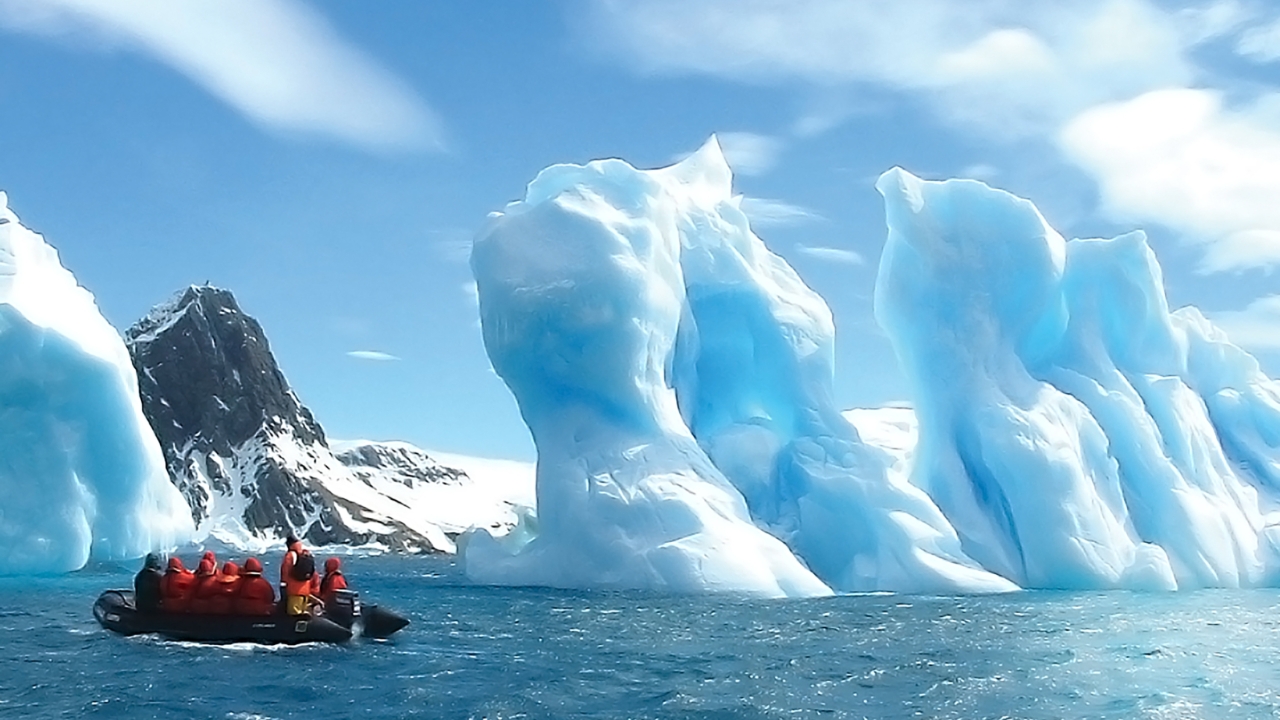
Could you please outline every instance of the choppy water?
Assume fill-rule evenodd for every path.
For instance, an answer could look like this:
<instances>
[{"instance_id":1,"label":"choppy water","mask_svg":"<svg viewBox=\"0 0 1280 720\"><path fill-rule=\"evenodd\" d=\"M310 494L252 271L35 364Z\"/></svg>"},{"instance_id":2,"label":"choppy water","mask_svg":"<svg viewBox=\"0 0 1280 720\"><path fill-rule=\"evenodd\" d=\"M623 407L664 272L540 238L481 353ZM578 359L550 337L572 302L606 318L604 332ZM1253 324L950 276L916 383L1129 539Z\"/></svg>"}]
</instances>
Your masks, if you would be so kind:
<instances>
[{"instance_id":1,"label":"choppy water","mask_svg":"<svg viewBox=\"0 0 1280 720\"><path fill-rule=\"evenodd\" d=\"M1113 593L1027 593L996 597L851 596L809 601L771 601L472 587L445 559L384 557L349 559L349 574L365 598L405 611L414 623L392 641L273 649L253 645L205 646L115 636L96 626L89 608L101 587L129 585L132 570L100 567L62 578L0 582L0 717L55 718L379 718L1280 718L1280 592L1267 590L1153 594Z\"/></svg>"}]
</instances>

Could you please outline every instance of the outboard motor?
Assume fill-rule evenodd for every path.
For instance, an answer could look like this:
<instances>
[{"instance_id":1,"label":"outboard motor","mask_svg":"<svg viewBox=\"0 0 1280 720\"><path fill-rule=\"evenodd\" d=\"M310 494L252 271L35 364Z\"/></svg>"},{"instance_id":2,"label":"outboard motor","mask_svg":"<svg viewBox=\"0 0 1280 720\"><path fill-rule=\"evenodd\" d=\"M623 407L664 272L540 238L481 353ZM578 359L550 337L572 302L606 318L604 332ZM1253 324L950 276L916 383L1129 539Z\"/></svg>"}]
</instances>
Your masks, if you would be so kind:
<instances>
[{"instance_id":1,"label":"outboard motor","mask_svg":"<svg viewBox=\"0 0 1280 720\"><path fill-rule=\"evenodd\" d=\"M325 617L342 626L351 629L361 614L361 607L358 592L350 590L336 590L334 594L332 601L326 604L324 612Z\"/></svg>"}]
</instances>

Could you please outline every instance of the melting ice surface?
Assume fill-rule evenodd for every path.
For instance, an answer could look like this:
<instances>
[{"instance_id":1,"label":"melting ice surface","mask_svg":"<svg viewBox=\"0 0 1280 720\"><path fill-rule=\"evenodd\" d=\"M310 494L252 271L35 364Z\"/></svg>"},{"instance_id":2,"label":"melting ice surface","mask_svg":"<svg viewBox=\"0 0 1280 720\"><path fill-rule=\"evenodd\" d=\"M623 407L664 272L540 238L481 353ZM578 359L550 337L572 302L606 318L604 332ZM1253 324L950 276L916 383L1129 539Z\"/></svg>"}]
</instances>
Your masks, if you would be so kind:
<instances>
[{"instance_id":1,"label":"melting ice surface","mask_svg":"<svg viewBox=\"0 0 1280 720\"><path fill-rule=\"evenodd\" d=\"M189 509L167 475L159 446L141 411L136 376L121 337L100 314L93 299L60 264L56 253L41 237L23 227L7 206L7 197L0 192L0 545L0 574L51 573L80 569L91 555L101 559L126 559L188 539L192 531Z\"/></svg>"},{"instance_id":2,"label":"melting ice surface","mask_svg":"<svg viewBox=\"0 0 1280 720\"><path fill-rule=\"evenodd\" d=\"M683 422L671 384L677 332L689 313L680 258L689 216L719 202L719 187L699 156L668 172L639 172L618 159L545 169L528 188L527 197L493 218L473 243L472 264L479 291L483 337L494 368L512 390L538 449L536 534L523 546L524 529L500 541L479 530L462 545L469 577L482 582L569 587L651 588L687 592L714 588L776 596L805 596L831 592L778 539L755 526L741 494L707 456Z\"/></svg>"},{"instance_id":3,"label":"melting ice surface","mask_svg":"<svg viewBox=\"0 0 1280 720\"><path fill-rule=\"evenodd\" d=\"M964 550L983 566L1024 586L1063 588L1249 586L1275 582L1280 518L1273 511L1280 472L1280 385L1262 375L1256 362L1191 308L1169 313L1159 266L1140 231L1109 240L1062 240L1029 202L973 181L926 182L894 168L876 184L885 198L889 232L876 286L876 317L891 338L912 388L920 426L912 480L935 500L961 537Z\"/></svg>"},{"instance_id":4,"label":"melting ice surface","mask_svg":"<svg viewBox=\"0 0 1280 720\"><path fill-rule=\"evenodd\" d=\"M736 590L776 596L859 590L983 592L1022 588L1174 588L1268 584L1277 580L1280 515L1273 510L1280 485L1280 386L1193 309L1169 313L1155 257L1139 232L1111 240L1064 241L1028 202L973 181L925 182L895 168L880 179L890 230L876 287L876 315L893 342L914 392L919 438L917 447L883 449L865 441L832 402L833 326L827 305L754 235L731 190L731 174L715 141L673 168L641 172L618 160L549 167L530 186L526 198L493 217L472 250L485 340L494 367L514 392L538 448L537 517L504 539L476 532L462 548L468 576L483 582L588 587Z\"/></svg>"}]
</instances>

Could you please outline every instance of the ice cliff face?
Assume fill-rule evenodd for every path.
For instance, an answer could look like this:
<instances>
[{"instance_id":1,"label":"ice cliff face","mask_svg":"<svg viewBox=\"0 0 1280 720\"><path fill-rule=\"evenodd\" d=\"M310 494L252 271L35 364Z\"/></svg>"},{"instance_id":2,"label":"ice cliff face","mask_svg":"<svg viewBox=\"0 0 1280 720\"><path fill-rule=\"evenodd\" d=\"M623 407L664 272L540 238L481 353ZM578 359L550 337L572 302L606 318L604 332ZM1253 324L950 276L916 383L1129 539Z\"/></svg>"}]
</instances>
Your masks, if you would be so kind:
<instances>
[{"instance_id":1,"label":"ice cliff face","mask_svg":"<svg viewBox=\"0 0 1280 720\"><path fill-rule=\"evenodd\" d=\"M972 181L925 182L895 168L880 179L890 229L876 286L876 315L893 342L913 389L920 429L912 480L936 501L960 536L965 551L983 566L1026 587L1081 588L1171 588L1253 585L1275 581L1278 518L1265 512L1274 505L1280 448L1280 385L1263 377L1253 360L1232 345L1193 309L1169 313L1158 263L1140 232L1108 240L1063 241L1029 202Z\"/></svg>"},{"instance_id":2,"label":"ice cliff face","mask_svg":"<svg viewBox=\"0 0 1280 720\"><path fill-rule=\"evenodd\" d=\"M192 286L158 307L128 330L125 337L140 379L143 407L163 448L170 475L189 503L199 537L213 536L223 543L250 548L273 543L292 533L316 545L373 543L399 549L454 551L451 535L465 519L450 517L449 505L428 507L443 484L471 486L463 472L441 466L411 446L365 443L335 457L318 422L290 388L272 354L261 326L242 311L231 293L220 288Z\"/></svg>"},{"instance_id":3,"label":"ice cliff face","mask_svg":"<svg viewBox=\"0 0 1280 720\"><path fill-rule=\"evenodd\" d=\"M59 262L56 252L38 235L22 226L0 192L0 457L0 574L49 573L79 569L89 558L128 559L189 540L193 528L186 504L166 476L161 451L140 409L136 378L120 336L99 313L93 298Z\"/></svg>"},{"instance_id":4,"label":"ice cliff face","mask_svg":"<svg viewBox=\"0 0 1280 720\"><path fill-rule=\"evenodd\" d=\"M655 173L677 188L696 187L703 191L676 194L681 201L676 223L681 242L680 265L687 293L672 377L682 415L699 444L746 498L753 518L779 537L825 582L837 590L990 591L1013 589L1010 583L985 571L963 553L957 536L929 497L889 470L893 458L866 443L833 403L834 327L827 304L754 234L732 195L730 171L713 140L689 161Z\"/></svg>"},{"instance_id":5,"label":"ice cliff face","mask_svg":"<svg viewBox=\"0 0 1280 720\"><path fill-rule=\"evenodd\" d=\"M1280 580L1280 386L1193 309L1169 312L1158 265L1141 232L1107 240L1063 241L1031 203L973 181L925 182L895 168L879 180L890 228L876 286L876 311L912 385L915 410L841 415L832 403L833 327L828 307L752 231L731 191L730 171L714 143L666 170L639 171L618 160L548 168L530 185L526 199L497 214L475 242L472 258L486 345L494 367L513 390L538 447L537 513L504 539L477 532L465 547L466 572L477 581L579 587L640 587L678 590L729 589L781 596L872 589L941 592L999 591L1015 588L1178 588L1272 584Z\"/></svg>"},{"instance_id":6,"label":"ice cliff face","mask_svg":"<svg viewBox=\"0 0 1280 720\"><path fill-rule=\"evenodd\" d=\"M681 255L692 213L709 203L728 202L727 170L717 152L695 155L674 172L641 172L618 160L549 167L530 184L525 200L508 206L476 238L472 253L485 345L494 367L514 393L538 450L536 535L522 546L523 532L501 542L484 532L471 535L464 549L467 575L482 582L580 587L651 588L687 592L709 588L781 596L813 595L830 592L780 541L754 525L743 497L699 446L682 418L672 386L677 332L688 315Z\"/></svg>"}]
</instances>

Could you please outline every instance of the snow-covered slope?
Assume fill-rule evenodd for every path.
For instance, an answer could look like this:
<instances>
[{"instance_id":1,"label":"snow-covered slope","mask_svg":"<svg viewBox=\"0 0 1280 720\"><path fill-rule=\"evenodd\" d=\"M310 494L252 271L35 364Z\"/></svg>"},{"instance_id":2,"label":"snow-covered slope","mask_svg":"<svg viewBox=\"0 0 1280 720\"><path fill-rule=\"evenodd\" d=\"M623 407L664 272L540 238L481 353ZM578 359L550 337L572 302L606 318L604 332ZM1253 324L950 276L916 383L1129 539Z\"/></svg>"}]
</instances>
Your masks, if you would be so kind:
<instances>
[{"instance_id":1,"label":"snow-covered slope","mask_svg":"<svg viewBox=\"0 0 1280 720\"><path fill-rule=\"evenodd\" d=\"M328 446L321 426L293 393L275 361L259 323L242 312L230 292L212 287L189 287L155 309L127 331L128 344L139 374L144 408L163 447L173 481L187 499L200 537L211 536L229 545L258 549L292 533L314 544L376 545L411 550L454 551L451 535L465 529L469 518L482 519L487 526L504 522L500 500L488 515L469 505L431 505L441 492L447 496L470 484L462 471L440 465L412 447L403 444L352 448L340 460Z\"/></svg>"},{"instance_id":2,"label":"snow-covered slope","mask_svg":"<svg viewBox=\"0 0 1280 720\"><path fill-rule=\"evenodd\" d=\"M100 314L91 296L60 263L56 253L40 236L23 227L8 208L6 195L0 192L0 458L0 574L61 572L81 568L90 556L105 559L127 559L177 544L190 538L193 526L182 498L168 481L160 449L140 409L134 372L120 336Z\"/></svg>"},{"instance_id":3,"label":"snow-covered slope","mask_svg":"<svg viewBox=\"0 0 1280 720\"><path fill-rule=\"evenodd\" d=\"M359 481L365 484L375 493L411 509L412 522L430 537L434 548L450 552L455 550L452 538L472 528L483 528L496 534L505 534L533 505L533 469L532 464L450 455L448 462L438 453L425 451L405 442L381 442L362 440L332 442L337 457Z\"/></svg>"},{"instance_id":4,"label":"snow-covered slope","mask_svg":"<svg viewBox=\"0 0 1280 720\"><path fill-rule=\"evenodd\" d=\"M471 261L478 288L484 340L493 366L514 393L538 449L536 526L500 541L484 531L469 536L464 552L467 575L482 582L580 587L649 588L688 592L710 588L779 596L814 595L830 592L782 543L754 525L743 497L700 448L681 417L671 382L677 331L688 313L680 257L686 224L717 221L716 207L729 207L728 171L717 148L711 147L669 172L641 172L618 160L548 167L531 183L525 198L495 215L474 242Z\"/></svg>"},{"instance_id":5,"label":"snow-covered slope","mask_svg":"<svg viewBox=\"0 0 1280 720\"><path fill-rule=\"evenodd\" d=\"M896 168L879 179L890 229L876 287L876 315L892 340L912 387L920 434L912 480L934 498L959 533L966 551L986 567L1024 586L1069 588L1237 586L1276 582L1277 562L1276 478L1280 462L1280 384L1263 377L1256 364L1192 309L1169 313L1158 263L1140 232L1108 240L1063 241L1031 203L973 181L924 182Z\"/></svg>"}]
</instances>

